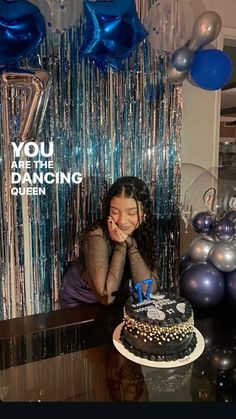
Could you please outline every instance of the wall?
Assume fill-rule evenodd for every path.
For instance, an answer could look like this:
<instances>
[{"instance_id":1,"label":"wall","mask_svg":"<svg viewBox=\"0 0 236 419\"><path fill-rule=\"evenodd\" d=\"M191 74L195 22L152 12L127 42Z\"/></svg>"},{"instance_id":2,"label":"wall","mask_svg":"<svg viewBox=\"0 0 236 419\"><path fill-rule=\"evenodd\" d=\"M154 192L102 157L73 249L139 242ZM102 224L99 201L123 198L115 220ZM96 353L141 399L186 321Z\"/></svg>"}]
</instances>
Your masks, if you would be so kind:
<instances>
[{"instance_id":1,"label":"wall","mask_svg":"<svg viewBox=\"0 0 236 419\"><path fill-rule=\"evenodd\" d=\"M183 84L183 128L181 152L181 157L182 163L192 163L203 167L207 169L218 164L219 152L219 130L220 126L219 122L220 110L220 91L211 92L200 89L192 85L186 80ZM221 16L223 27L236 28L236 0L192 0L188 2L191 5L195 19L203 12L209 10L213 10ZM195 234L189 229L188 235L184 231L184 226L182 226L180 249L182 255L188 248L188 246ZM184 194L188 185L185 175L181 186L181 202L183 202ZM220 42L218 38L213 45L220 47Z\"/></svg>"},{"instance_id":2,"label":"wall","mask_svg":"<svg viewBox=\"0 0 236 419\"><path fill-rule=\"evenodd\" d=\"M215 91L211 92L200 89L185 81L183 85L183 125L182 148L181 152L182 156L182 162L187 163L192 163L197 164L203 167L208 168L218 163L218 144L217 137L219 134L219 126L215 125L218 118L219 102L219 93ZM236 28L236 0L204 0L204 2L200 0L191 0L189 3L193 10L195 19L203 12L207 10L214 10L221 16L223 26L232 27Z\"/></svg>"}]
</instances>

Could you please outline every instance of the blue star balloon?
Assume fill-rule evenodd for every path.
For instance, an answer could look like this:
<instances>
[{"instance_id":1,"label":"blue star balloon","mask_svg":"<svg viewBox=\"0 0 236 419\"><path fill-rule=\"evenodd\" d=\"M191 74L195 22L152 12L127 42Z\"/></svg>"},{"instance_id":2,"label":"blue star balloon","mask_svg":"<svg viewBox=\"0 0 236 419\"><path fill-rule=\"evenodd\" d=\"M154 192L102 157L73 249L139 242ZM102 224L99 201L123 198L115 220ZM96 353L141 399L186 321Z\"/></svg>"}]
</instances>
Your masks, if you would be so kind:
<instances>
[{"instance_id":1,"label":"blue star balloon","mask_svg":"<svg viewBox=\"0 0 236 419\"><path fill-rule=\"evenodd\" d=\"M135 0L113 0L111 1L100 1L94 2L88 1L84 1L85 27L84 38L80 51L81 57L88 56L95 60L97 66L102 70L110 66L117 71L121 69L125 61L138 44L149 34L140 21L136 9Z\"/></svg>"},{"instance_id":2,"label":"blue star balloon","mask_svg":"<svg viewBox=\"0 0 236 419\"><path fill-rule=\"evenodd\" d=\"M44 18L39 9L34 5L26 0L15 0L11 2L6 0L0 0L0 66L4 66L7 67L19 62L23 58L33 53L41 42L46 32Z\"/></svg>"}]
</instances>

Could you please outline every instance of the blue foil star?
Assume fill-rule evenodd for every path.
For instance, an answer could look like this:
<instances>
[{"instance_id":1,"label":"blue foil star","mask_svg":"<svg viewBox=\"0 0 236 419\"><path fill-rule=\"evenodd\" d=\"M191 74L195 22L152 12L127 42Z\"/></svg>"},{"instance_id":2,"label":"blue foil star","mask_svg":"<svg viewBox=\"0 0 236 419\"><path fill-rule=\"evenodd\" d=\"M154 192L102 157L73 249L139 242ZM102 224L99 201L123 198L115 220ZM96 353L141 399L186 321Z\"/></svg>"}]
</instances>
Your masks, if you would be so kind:
<instances>
[{"instance_id":1,"label":"blue foil star","mask_svg":"<svg viewBox=\"0 0 236 419\"><path fill-rule=\"evenodd\" d=\"M84 35L84 39L80 51L80 56L88 56L95 60L98 67L103 70L110 66L117 71L121 69L125 61L138 44L149 34L140 21L136 9L135 0L114 0L112 1L100 1L94 2L88 1L84 1L85 28Z\"/></svg>"}]
</instances>

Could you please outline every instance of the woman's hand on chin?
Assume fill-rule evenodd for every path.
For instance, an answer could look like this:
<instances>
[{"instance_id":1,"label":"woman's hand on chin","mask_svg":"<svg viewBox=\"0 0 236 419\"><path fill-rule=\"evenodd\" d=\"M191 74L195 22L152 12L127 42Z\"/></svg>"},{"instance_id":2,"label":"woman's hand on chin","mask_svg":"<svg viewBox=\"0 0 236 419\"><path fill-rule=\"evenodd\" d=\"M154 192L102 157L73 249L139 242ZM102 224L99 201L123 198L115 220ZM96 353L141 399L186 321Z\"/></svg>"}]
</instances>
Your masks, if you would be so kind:
<instances>
[{"instance_id":1,"label":"woman's hand on chin","mask_svg":"<svg viewBox=\"0 0 236 419\"><path fill-rule=\"evenodd\" d=\"M124 232L120 230L112 218L109 216L107 220L108 224L108 229L110 236L112 240L120 243L125 242L128 237L128 235L124 233Z\"/></svg>"}]
</instances>

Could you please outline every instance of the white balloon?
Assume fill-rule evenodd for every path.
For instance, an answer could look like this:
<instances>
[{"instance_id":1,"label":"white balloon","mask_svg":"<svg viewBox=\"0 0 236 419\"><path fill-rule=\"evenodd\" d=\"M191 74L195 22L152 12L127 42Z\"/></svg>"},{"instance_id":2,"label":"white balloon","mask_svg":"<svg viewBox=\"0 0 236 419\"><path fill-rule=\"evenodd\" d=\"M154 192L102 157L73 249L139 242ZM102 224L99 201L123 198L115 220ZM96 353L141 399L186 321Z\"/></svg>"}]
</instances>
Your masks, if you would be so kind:
<instances>
[{"instance_id":1,"label":"white balloon","mask_svg":"<svg viewBox=\"0 0 236 419\"><path fill-rule=\"evenodd\" d=\"M191 37L194 20L194 16L192 8L188 0L181 0L177 1L169 0L157 0L150 8L148 11L146 20L144 23L146 28L149 32L148 40L149 40L151 47L155 52L162 52L167 53L172 52L186 44Z\"/></svg>"},{"instance_id":2,"label":"white balloon","mask_svg":"<svg viewBox=\"0 0 236 419\"><path fill-rule=\"evenodd\" d=\"M35 4L39 8L45 19L46 30L50 32L60 32L71 27L76 24L79 20L82 14L83 10L83 0L31 0L31 3Z\"/></svg>"}]
</instances>

